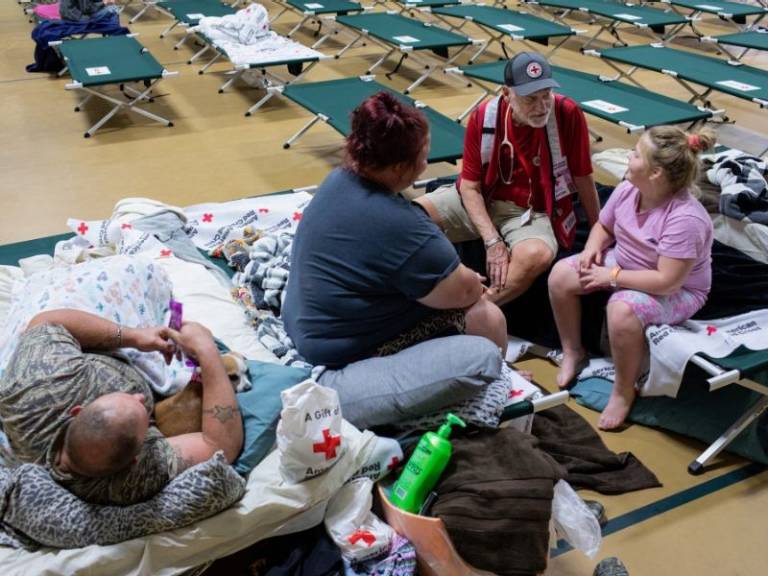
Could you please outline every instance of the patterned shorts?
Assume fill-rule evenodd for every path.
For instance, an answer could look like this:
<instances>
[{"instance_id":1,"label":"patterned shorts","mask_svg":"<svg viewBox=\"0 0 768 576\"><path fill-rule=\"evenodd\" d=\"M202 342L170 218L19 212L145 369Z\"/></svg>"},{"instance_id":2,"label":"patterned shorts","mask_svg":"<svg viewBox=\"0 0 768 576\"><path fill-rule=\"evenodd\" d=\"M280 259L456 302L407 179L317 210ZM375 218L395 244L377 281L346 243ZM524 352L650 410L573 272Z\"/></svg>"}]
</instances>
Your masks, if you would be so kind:
<instances>
[{"instance_id":1,"label":"patterned shorts","mask_svg":"<svg viewBox=\"0 0 768 576\"><path fill-rule=\"evenodd\" d=\"M464 309L451 309L439 311L423 320L407 331L379 346L372 356L377 357L391 355L421 342L439 337L458 334L464 334L466 322Z\"/></svg>"},{"instance_id":2,"label":"patterned shorts","mask_svg":"<svg viewBox=\"0 0 768 576\"><path fill-rule=\"evenodd\" d=\"M623 302L627 304L635 315L641 322L642 326L666 324L672 325L679 324L691 318L705 303L705 299L690 291L682 288L673 294L666 296L651 295L637 290L622 289L614 290L607 303L618 302ZM616 266L614 251L610 248L604 255L604 265L608 267ZM579 270L579 254L567 257L566 261L571 268L577 271Z\"/></svg>"}]
</instances>

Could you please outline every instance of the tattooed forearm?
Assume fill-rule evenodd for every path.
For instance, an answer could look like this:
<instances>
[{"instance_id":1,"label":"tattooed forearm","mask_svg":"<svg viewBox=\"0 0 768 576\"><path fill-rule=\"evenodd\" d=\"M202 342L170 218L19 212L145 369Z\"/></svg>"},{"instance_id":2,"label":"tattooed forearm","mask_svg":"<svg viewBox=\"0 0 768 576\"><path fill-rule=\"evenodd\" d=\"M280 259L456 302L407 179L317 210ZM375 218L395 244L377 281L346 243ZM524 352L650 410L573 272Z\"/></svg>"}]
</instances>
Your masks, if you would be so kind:
<instances>
[{"instance_id":1,"label":"tattooed forearm","mask_svg":"<svg viewBox=\"0 0 768 576\"><path fill-rule=\"evenodd\" d=\"M204 409L202 414L211 416L223 424L233 419L236 413L239 412L237 406L227 405L228 406L214 405L213 409Z\"/></svg>"}]
</instances>

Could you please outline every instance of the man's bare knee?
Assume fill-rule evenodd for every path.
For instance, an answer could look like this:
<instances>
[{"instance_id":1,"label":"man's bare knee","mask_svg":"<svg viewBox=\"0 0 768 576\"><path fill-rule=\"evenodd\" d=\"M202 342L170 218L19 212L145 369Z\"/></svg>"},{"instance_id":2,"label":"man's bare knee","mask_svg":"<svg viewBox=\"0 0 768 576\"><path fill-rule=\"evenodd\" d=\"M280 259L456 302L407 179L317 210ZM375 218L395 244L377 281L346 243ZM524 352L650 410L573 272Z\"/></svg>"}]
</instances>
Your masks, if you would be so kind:
<instances>
[{"instance_id":1,"label":"man's bare knee","mask_svg":"<svg viewBox=\"0 0 768 576\"><path fill-rule=\"evenodd\" d=\"M510 267L514 266L527 275L531 275L535 277L547 270L550 266L555 256L551 249L544 241L536 239L530 239L522 242L514 246L511 252L511 258Z\"/></svg>"}]
</instances>

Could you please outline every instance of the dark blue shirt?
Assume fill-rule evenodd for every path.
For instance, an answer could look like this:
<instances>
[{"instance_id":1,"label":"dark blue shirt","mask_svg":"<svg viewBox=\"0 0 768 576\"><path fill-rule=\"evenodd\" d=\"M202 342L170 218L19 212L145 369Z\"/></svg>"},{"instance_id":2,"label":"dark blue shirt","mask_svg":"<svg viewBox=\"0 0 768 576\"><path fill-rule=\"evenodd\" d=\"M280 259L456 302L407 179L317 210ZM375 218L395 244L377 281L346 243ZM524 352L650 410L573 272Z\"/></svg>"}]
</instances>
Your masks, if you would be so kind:
<instances>
[{"instance_id":1,"label":"dark blue shirt","mask_svg":"<svg viewBox=\"0 0 768 576\"><path fill-rule=\"evenodd\" d=\"M306 209L297 230L292 250L291 269L282 314L286 329L301 355L314 365L340 366L370 356L379 346L406 331L436 311L416 302L430 293L435 286L458 267L459 259L454 247L423 210L409 201L346 169L338 168L327 177Z\"/></svg>"}]
</instances>

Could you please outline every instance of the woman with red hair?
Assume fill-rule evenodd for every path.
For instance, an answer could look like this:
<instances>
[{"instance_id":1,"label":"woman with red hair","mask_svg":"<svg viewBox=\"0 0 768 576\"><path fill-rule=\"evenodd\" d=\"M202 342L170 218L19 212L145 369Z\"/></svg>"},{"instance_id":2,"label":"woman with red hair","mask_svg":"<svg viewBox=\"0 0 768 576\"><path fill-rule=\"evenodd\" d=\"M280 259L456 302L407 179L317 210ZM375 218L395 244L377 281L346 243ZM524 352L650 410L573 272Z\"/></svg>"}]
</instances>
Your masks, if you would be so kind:
<instances>
[{"instance_id":1,"label":"woman with red hair","mask_svg":"<svg viewBox=\"0 0 768 576\"><path fill-rule=\"evenodd\" d=\"M301 355L312 364L339 368L367 358L386 356L441 336L464 334L484 337L496 356L507 347L506 322L500 309L484 298L483 277L461 264L453 246L424 211L401 195L426 168L430 142L429 126L422 112L383 91L367 99L351 115L351 132L346 141L345 163L326 178L304 213L293 244L290 277L282 310L285 327Z\"/></svg>"}]
</instances>

